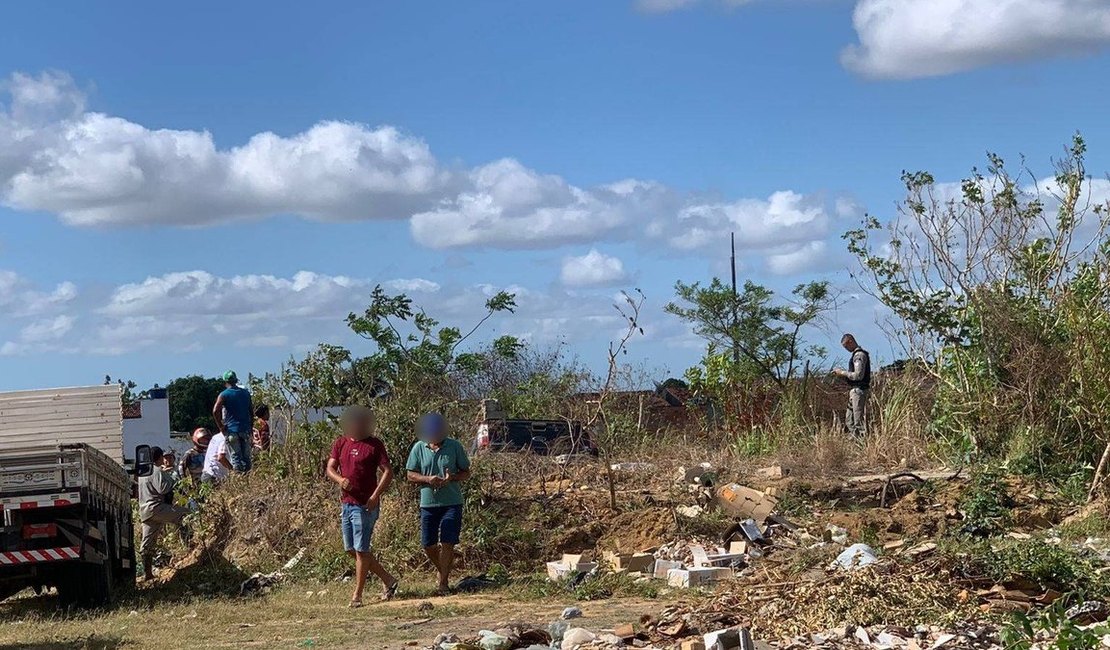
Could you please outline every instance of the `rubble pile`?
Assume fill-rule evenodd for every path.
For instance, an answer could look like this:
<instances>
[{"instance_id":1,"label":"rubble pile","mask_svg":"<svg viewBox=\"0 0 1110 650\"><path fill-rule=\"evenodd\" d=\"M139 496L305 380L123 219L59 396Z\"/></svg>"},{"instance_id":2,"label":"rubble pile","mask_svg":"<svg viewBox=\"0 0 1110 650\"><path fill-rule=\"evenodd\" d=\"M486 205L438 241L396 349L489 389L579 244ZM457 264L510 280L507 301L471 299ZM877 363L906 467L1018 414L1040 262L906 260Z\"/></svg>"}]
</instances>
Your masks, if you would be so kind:
<instances>
[{"instance_id":1,"label":"rubble pile","mask_svg":"<svg viewBox=\"0 0 1110 650\"><path fill-rule=\"evenodd\" d=\"M724 650L828 648L863 648L927 650L1075 647L1110 647L1110 636L1103 624L1110 612L1103 602L1082 603L1061 616L1073 634L1082 633L1096 645L1058 645L1057 637L1065 632L1029 628L1022 646L1004 644L1004 621L1013 612L1035 616L1063 594L1018 575L1008 578L969 575L951 556L939 552L935 542L921 540L911 529L888 526L886 538L869 537L876 548L852 539L850 531L831 522L803 527L782 516L774 488L762 491L734 483L719 484L711 466L704 464L678 470L677 483L696 504L673 507L675 521L699 517L714 508L733 522L719 538L710 539L683 533L654 547L631 552L573 553L548 564L548 578L574 586L605 571L629 576L638 581L665 582L668 589L716 588L713 593L692 594L693 598L614 629L594 627L578 608L567 608L562 618L545 627L510 624L482 632L471 640L439 639L433 650L587 650L607 648L649 648L689 650ZM912 492L902 495L905 509L918 508L927 514L959 519L953 508ZM1110 545L1092 537L1084 546L1105 565ZM776 466L759 473L764 479L779 480L786 474ZM1007 536L1011 541L1029 539L1031 535L1014 531ZM892 537L900 532L910 539Z\"/></svg>"}]
</instances>

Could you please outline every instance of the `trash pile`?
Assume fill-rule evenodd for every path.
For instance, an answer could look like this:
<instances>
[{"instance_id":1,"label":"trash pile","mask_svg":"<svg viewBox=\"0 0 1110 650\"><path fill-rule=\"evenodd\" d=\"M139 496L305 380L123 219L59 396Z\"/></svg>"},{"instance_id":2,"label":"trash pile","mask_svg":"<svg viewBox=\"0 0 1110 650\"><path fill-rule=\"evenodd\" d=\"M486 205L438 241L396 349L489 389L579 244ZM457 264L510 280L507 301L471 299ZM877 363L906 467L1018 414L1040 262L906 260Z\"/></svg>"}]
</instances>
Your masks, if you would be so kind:
<instances>
[{"instance_id":1,"label":"trash pile","mask_svg":"<svg viewBox=\"0 0 1110 650\"><path fill-rule=\"evenodd\" d=\"M618 648L640 648L646 650L661 650L649 642L646 632L636 630L632 624L623 624L610 629L595 632L583 627L572 624L568 620L580 618L582 614L578 608L568 607L560 618L544 628L516 622L507 623L492 630L482 630L473 638L461 639L452 634L441 634L427 650L602 650Z\"/></svg>"},{"instance_id":2,"label":"trash pile","mask_svg":"<svg viewBox=\"0 0 1110 650\"><path fill-rule=\"evenodd\" d=\"M714 505L736 519L736 523L723 536L724 547L703 539L674 540L657 547L630 554L604 553L603 564L593 560L590 553L564 554L561 559L547 563L547 576L554 581L579 580L604 568L617 573L627 573L633 577L666 581L670 587L681 588L701 587L751 574L752 561L772 552L778 542L786 548L797 548L799 543L791 538L797 533L804 533L797 525L774 513L778 500L763 492L736 484L726 484L714 490L712 468L707 463L691 468L679 468L678 480L707 505L680 506L675 510L679 516L698 517L707 506ZM820 542L815 536L811 541Z\"/></svg>"}]
</instances>

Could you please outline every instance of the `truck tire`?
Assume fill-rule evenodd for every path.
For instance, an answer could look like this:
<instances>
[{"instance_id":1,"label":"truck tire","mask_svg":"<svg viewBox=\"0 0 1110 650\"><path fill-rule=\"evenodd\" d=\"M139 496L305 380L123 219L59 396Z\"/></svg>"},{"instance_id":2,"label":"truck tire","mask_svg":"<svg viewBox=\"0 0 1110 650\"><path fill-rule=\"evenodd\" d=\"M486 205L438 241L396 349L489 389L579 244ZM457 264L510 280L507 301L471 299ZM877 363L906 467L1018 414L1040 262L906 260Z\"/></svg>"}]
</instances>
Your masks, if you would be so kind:
<instances>
[{"instance_id":1,"label":"truck tire","mask_svg":"<svg viewBox=\"0 0 1110 650\"><path fill-rule=\"evenodd\" d=\"M58 597L62 606L68 608L92 608L110 605L114 593L112 579L111 561L102 564L78 563L60 579L57 585Z\"/></svg>"}]
</instances>

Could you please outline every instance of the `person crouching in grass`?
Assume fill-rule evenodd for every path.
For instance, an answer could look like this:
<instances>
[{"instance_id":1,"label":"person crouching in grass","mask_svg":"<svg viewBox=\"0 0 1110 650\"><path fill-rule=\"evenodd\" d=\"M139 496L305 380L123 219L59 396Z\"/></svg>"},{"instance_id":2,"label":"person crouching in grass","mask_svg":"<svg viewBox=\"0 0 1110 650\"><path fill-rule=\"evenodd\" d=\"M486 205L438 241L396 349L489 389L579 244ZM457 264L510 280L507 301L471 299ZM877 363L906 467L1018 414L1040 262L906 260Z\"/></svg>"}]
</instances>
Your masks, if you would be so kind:
<instances>
[{"instance_id":1,"label":"person crouching in grass","mask_svg":"<svg viewBox=\"0 0 1110 650\"><path fill-rule=\"evenodd\" d=\"M388 488L394 476L383 441L374 436L375 418L369 408L354 405L345 410L340 420L342 433L334 442L326 471L328 478L341 487L341 525L345 549L355 560L354 592L349 607L360 607L368 572L374 573L383 583L382 600L390 600L396 593L399 583L377 560L371 550L372 533L378 518L381 496Z\"/></svg>"},{"instance_id":2,"label":"person crouching in grass","mask_svg":"<svg viewBox=\"0 0 1110 650\"><path fill-rule=\"evenodd\" d=\"M455 546L459 542L462 524L463 496L460 483L470 477L470 463L463 445L456 440L448 437L448 427L445 418L436 412L421 417L417 425L418 440L411 450L406 465L408 481L420 485L421 529L421 540L426 554L438 572L438 594L447 594L449 587L449 581L455 558Z\"/></svg>"}]
</instances>

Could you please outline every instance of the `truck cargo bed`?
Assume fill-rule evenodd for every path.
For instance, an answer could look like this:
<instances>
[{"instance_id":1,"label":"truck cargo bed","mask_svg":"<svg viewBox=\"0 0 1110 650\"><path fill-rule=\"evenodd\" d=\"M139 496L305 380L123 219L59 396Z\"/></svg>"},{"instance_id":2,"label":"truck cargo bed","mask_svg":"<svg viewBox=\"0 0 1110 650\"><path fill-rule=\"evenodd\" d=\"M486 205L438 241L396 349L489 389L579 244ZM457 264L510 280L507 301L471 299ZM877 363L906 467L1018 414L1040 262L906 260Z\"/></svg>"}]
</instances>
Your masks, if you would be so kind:
<instances>
[{"instance_id":1,"label":"truck cargo bed","mask_svg":"<svg viewBox=\"0 0 1110 650\"><path fill-rule=\"evenodd\" d=\"M111 385L10 392L0 393L0 458L22 450L52 445L86 444L97 449L119 464L123 464L123 447L120 387Z\"/></svg>"}]
</instances>

